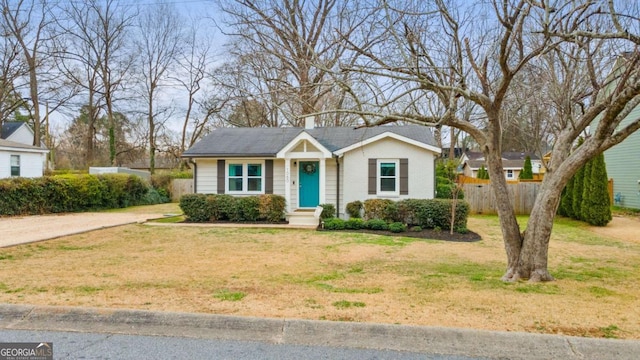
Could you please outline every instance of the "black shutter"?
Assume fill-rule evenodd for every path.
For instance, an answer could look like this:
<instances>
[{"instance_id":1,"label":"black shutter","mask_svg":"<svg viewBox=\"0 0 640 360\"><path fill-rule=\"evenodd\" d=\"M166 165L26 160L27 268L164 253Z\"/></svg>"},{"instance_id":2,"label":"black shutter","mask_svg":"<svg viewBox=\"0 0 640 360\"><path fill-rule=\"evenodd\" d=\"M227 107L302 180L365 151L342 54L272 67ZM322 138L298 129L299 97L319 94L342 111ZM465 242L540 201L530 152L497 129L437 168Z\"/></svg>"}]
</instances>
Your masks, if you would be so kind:
<instances>
[{"instance_id":1,"label":"black shutter","mask_svg":"<svg viewBox=\"0 0 640 360\"><path fill-rule=\"evenodd\" d=\"M225 192L225 175L226 171L225 166L225 160L218 160L217 165L217 193L220 194L224 194Z\"/></svg>"},{"instance_id":2,"label":"black shutter","mask_svg":"<svg viewBox=\"0 0 640 360\"><path fill-rule=\"evenodd\" d=\"M373 195L377 194L377 159L368 159L368 194Z\"/></svg>"},{"instance_id":3,"label":"black shutter","mask_svg":"<svg viewBox=\"0 0 640 360\"><path fill-rule=\"evenodd\" d=\"M265 193L268 194L273 194L273 160L265 160Z\"/></svg>"},{"instance_id":4,"label":"black shutter","mask_svg":"<svg viewBox=\"0 0 640 360\"><path fill-rule=\"evenodd\" d=\"M400 163L399 161L400 167L399 171L400 177L400 195L408 195L409 192L408 187L408 159L404 158L406 159L400 159Z\"/></svg>"}]
</instances>

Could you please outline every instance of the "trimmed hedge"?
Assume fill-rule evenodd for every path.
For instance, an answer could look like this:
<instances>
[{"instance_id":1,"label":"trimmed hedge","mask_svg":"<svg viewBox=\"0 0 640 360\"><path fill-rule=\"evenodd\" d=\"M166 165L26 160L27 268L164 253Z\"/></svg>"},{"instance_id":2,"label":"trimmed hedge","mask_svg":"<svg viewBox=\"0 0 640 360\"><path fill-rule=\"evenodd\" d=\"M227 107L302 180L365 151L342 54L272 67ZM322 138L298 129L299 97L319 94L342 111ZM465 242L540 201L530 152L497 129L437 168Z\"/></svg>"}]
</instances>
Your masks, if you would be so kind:
<instances>
[{"instance_id":1,"label":"trimmed hedge","mask_svg":"<svg viewBox=\"0 0 640 360\"><path fill-rule=\"evenodd\" d=\"M206 194L189 194L181 197L179 205L182 210L189 221L194 222L204 222L226 220L234 222L248 222L263 221L275 223L283 220L285 212L285 198L279 195L265 195L242 197L234 197L230 195Z\"/></svg>"},{"instance_id":2,"label":"trimmed hedge","mask_svg":"<svg viewBox=\"0 0 640 360\"><path fill-rule=\"evenodd\" d=\"M147 197L152 188L144 180L135 175L119 174L90 175L86 174L78 175L67 174L58 176L35 178L15 178L0 180L0 215L29 215L68 212L77 212L102 209L119 208L136 205L145 204L155 199L164 202L169 200L165 197Z\"/></svg>"},{"instance_id":3,"label":"trimmed hedge","mask_svg":"<svg viewBox=\"0 0 640 360\"><path fill-rule=\"evenodd\" d=\"M371 199L364 202L365 214L365 219L380 219L387 223L400 222L409 226L419 226L423 228L433 228L450 229L451 208L452 200L448 199L407 199L396 202L386 199ZM466 229L467 219L469 211L468 203L458 199L456 207L456 218L454 224L454 231L462 230Z\"/></svg>"},{"instance_id":4,"label":"trimmed hedge","mask_svg":"<svg viewBox=\"0 0 640 360\"><path fill-rule=\"evenodd\" d=\"M366 220L375 219L382 219L391 222L393 222L395 219L389 217L393 211L394 201L387 199L369 199L364 202L364 217ZM390 207L392 209L387 209Z\"/></svg>"}]
</instances>

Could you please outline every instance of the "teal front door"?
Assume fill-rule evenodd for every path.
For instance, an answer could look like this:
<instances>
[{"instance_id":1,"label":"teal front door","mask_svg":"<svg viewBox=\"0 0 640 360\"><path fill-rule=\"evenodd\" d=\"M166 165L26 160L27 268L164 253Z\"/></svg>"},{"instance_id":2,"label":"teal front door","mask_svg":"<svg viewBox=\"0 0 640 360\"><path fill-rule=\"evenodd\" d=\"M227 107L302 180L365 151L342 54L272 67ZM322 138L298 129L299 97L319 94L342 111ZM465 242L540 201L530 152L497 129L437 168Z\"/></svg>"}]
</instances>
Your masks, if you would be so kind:
<instances>
[{"instance_id":1,"label":"teal front door","mask_svg":"<svg viewBox=\"0 0 640 360\"><path fill-rule=\"evenodd\" d=\"M315 161L301 161L299 164L299 207L315 207L319 205L319 166L319 162Z\"/></svg>"}]
</instances>

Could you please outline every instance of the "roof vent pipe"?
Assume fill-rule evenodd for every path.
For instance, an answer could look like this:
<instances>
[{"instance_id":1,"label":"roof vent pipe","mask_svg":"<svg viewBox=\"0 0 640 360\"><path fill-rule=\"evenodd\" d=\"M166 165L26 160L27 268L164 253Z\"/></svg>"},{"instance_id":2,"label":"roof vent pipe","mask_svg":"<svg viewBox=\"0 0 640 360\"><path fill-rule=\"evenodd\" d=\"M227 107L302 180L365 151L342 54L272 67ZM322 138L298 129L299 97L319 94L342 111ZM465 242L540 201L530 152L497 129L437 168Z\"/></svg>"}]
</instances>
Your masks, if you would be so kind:
<instances>
[{"instance_id":1,"label":"roof vent pipe","mask_svg":"<svg viewBox=\"0 0 640 360\"><path fill-rule=\"evenodd\" d=\"M305 129L313 129L315 126L315 117L311 116L308 116L304 118L305 120Z\"/></svg>"}]
</instances>

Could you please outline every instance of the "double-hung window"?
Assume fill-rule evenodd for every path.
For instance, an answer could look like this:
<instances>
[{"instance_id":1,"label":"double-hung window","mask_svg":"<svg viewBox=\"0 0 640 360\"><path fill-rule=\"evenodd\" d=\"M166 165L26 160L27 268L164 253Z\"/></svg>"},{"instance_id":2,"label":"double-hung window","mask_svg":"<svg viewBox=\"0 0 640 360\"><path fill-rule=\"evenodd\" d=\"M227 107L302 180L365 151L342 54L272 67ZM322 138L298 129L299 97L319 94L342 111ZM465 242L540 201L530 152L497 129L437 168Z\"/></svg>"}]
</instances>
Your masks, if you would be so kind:
<instances>
[{"instance_id":1,"label":"double-hung window","mask_svg":"<svg viewBox=\"0 0 640 360\"><path fill-rule=\"evenodd\" d=\"M399 160L391 160L379 159L377 164L378 172L378 179L377 183L378 187L378 195L386 195L397 196L399 193Z\"/></svg>"},{"instance_id":2,"label":"double-hung window","mask_svg":"<svg viewBox=\"0 0 640 360\"><path fill-rule=\"evenodd\" d=\"M263 170L264 164L261 162L232 162L227 164L227 189L230 194L257 194L264 193L264 177Z\"/></svg>"},{"instance_id":3,"label":"double-hung window","mask_svg":"<svg viewBox=\"0 0 640 360\"><path fill-rule=\"evenodd\" d=\"M506 179L513 179L515 178L514 173L514 171L512 170L507 170L506 173Z\"/></svg>"},{"instance_id":4,"label":"double-hung window","mask_svg":"<svg viewBox=\"0 0 640 360\"><path fill-rule=\"evenodd\" d=\"M19 177L20 175L20 156L18 155L11 155L10 158L10 168L11 176Z\"/></svg>"}]
</instances>

